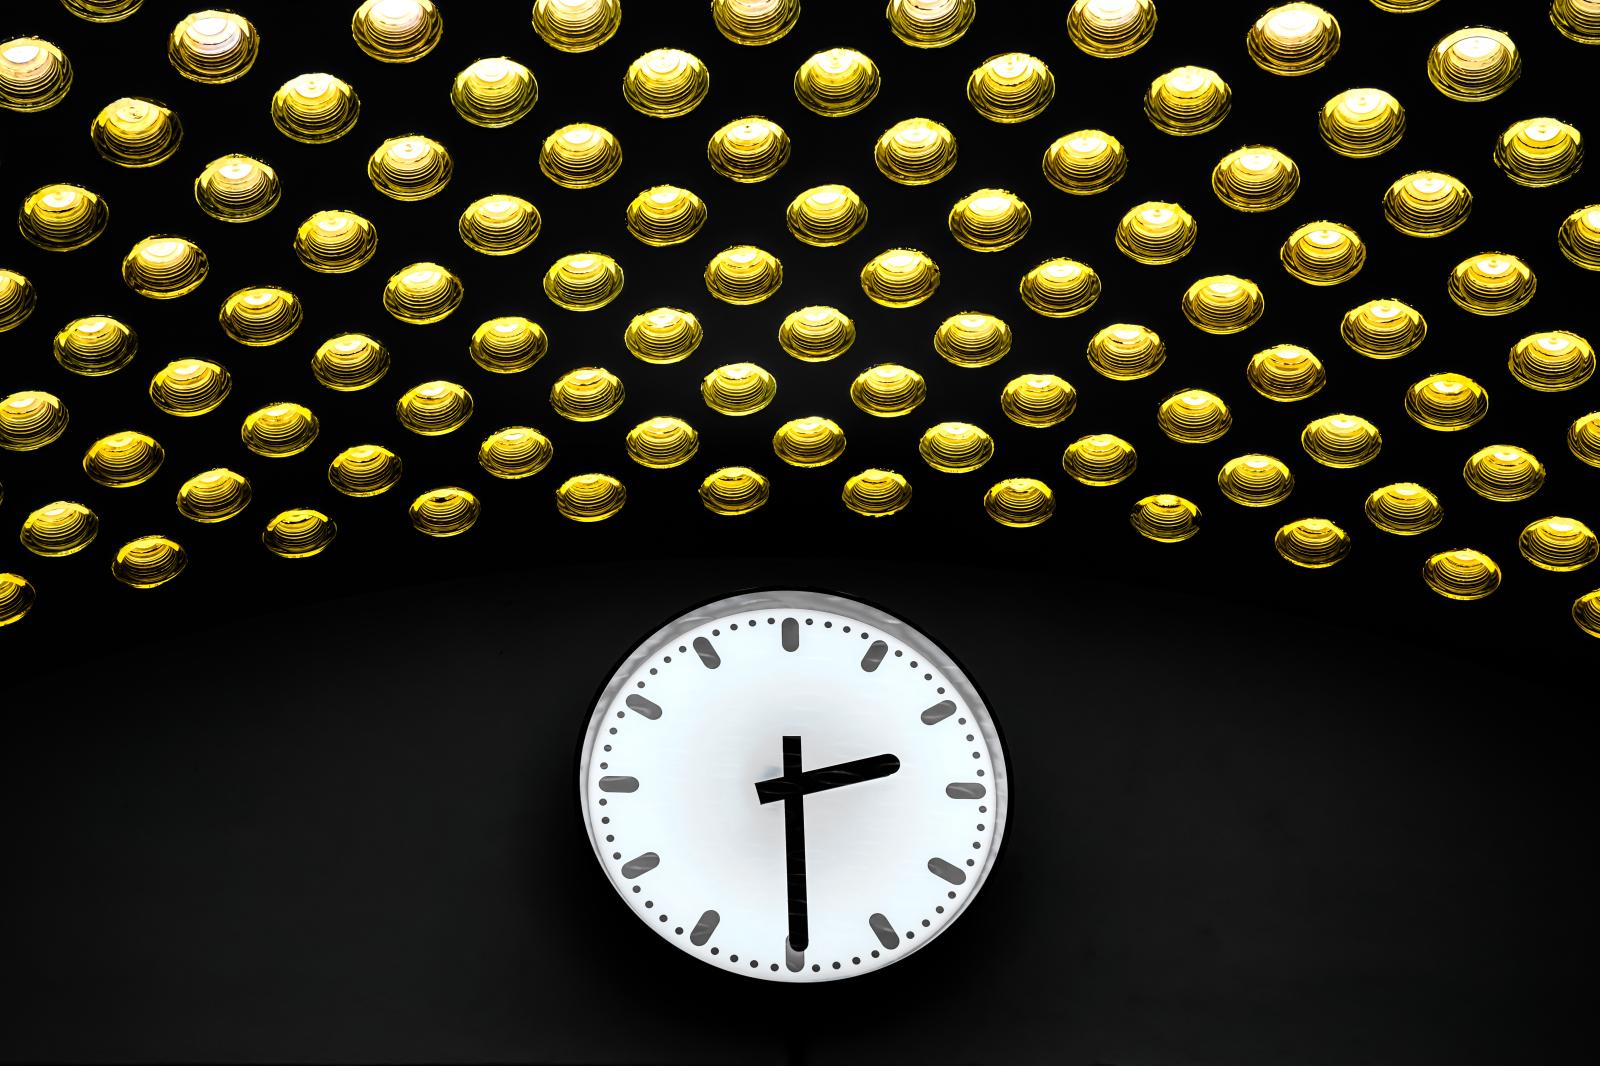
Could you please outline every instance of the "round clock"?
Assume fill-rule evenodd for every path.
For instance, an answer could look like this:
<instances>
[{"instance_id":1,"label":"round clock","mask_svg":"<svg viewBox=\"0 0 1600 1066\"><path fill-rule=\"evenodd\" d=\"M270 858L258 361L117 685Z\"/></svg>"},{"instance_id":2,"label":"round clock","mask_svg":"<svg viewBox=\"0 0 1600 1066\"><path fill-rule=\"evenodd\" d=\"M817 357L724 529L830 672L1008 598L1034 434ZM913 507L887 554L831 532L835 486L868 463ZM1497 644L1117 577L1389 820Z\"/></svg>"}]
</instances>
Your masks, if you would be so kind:
<instances>
[{"instance_id":1,"label":"round clock","mask_svg":"<svg viewBox=\"0 0 1600 1066\"><path fill-rule=\"evenodd\" d=\"M582 746L579 773L582 809L597 857L623 901L658 935L707 964L772 981L815 982L854 976L887 966L937 938L976 896L994 863L1006 824L1008 789L1002 744L993 719L972 681L930 637L878 609L842 596L800 591L766 591L720 599L671 621L640 644L615 671L597 701Z\"/></svg>"}]
</instances>

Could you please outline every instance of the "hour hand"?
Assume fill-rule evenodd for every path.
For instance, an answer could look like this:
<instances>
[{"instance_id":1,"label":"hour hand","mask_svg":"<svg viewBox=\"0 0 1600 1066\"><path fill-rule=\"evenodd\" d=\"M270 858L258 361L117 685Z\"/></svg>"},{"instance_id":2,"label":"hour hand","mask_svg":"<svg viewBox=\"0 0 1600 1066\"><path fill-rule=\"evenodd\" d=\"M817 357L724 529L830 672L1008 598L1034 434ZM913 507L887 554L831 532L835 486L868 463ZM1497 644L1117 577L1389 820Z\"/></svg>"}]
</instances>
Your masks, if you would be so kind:
<instances>
[{"instance_id":1,"label":"hour hand","mask_svg":"<svg viewBox=\"0 0 1600 1066\"><path fill-rule=\"evenodd\" d=\"M763 804L892 775L900 769L900 761L891 753L809 770L797 775L788 775L755 783L759 798Z\"/></svg>"}]
</instances>

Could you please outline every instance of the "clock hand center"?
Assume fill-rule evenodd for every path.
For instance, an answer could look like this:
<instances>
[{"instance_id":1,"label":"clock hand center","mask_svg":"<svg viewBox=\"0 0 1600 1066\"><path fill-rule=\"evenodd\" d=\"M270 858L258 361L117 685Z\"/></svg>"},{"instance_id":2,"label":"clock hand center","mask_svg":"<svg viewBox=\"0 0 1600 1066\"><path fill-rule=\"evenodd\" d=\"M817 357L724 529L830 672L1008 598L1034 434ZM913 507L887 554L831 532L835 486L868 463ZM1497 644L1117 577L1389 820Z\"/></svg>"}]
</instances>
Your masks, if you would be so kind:
<instances>
[{"instance_id":1,"label":"clock hand center","mask_svg":"<svg viewBox=\"0 0 1600 1066\"><path fill-rule=\"evenodd\" d=\"M786 735L783 739L783 773L782 777L755 782L760 804L782 800L784 804L788 923L787 947L791 953L803 953L808 945L807 888L805 858L804 795L891 775L900 769L900 759L889 753L806 771L802 770L801 737Z\"/></svg>"}]
</instances>

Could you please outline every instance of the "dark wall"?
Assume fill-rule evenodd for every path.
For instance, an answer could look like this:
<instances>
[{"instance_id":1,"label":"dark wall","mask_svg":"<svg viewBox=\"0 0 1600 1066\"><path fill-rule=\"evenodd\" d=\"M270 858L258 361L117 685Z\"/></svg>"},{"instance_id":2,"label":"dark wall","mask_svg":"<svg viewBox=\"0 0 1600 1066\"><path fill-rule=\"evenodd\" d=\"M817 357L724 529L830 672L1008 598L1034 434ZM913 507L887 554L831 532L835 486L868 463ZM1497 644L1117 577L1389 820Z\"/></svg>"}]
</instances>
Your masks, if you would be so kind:
<instances>
[{"instance_id":1,"label":"dark wall","mask_svg":"<svg viewBox=\"0 0 1600 1066\"><path fill-rule=\"evenodd\" d=\"M717 561L649 556L608 567L608 597L596 597L586 574L524 573L344 599L312 614L275 610L98 659L93 667L12 682L1 808L7 812L8 1055L18 1058L686 1062L1054 1061L1075 1063L1504 1062L1556 1046L1572 1031L1592 918L1577 871L1594 792L1572 733L1580 708L1542 673L1501 674L1450 648L1353 632L1319 635L1312 620L1165 590L1002 566L944 565L935 582L886 557L746 558L750 580L833 585L895 607L948 643L983 685L1007 733L1016 797L1001 864L976 905L931 948L877 975L823 987L772 986L702 967L639 927L593 862L574 799L574 752L596 686L630 642L709 589L728 590Z\"/></svg>"}]
</instances>

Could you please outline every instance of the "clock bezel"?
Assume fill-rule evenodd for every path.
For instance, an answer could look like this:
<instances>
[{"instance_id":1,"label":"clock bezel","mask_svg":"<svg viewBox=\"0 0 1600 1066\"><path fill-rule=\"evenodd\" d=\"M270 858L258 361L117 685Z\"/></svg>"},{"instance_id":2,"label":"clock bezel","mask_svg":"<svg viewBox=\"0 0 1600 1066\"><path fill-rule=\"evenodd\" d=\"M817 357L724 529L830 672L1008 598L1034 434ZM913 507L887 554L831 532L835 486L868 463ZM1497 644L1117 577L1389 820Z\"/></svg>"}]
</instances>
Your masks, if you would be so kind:
<instances>
[{"instance_id":1,"label":"clock bezel","mask_svg":"<svg viewBox=\"0 0 1600 1066\"><path fill-rule=\"evenodd\" d=\"M993 802L993 846L987 848L970 890L933 936L905 945L889 963L864 971L845 971L837 977L811 981L774 980L733 970L729 975L755 979L763 984L826 985L892 970L949 930L979 895L1004 854L1011 793L1010 751L1001 728L981 687L943 643L926 629L862 597L827 589L774 586L743 590L710 598L678 613L642 636L618 659L586 709L576 765L576 802L599 874L620 908L638 918L608 873L598 827L590 817L587 801L592 757L606 719L605 712L640 665L677 637L716 619L754 610L783 608L805 611L830 611L856 616L909 647L939 669L973 714L974 722L990 755ZM671 954L697 958L692 952L679 948ZM708 969L727 973L714 964Z\"/></svg>"}]
</instances>

